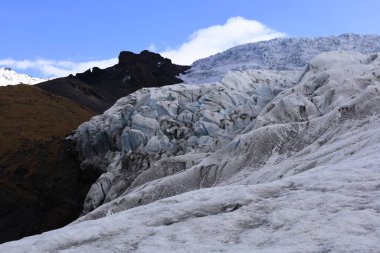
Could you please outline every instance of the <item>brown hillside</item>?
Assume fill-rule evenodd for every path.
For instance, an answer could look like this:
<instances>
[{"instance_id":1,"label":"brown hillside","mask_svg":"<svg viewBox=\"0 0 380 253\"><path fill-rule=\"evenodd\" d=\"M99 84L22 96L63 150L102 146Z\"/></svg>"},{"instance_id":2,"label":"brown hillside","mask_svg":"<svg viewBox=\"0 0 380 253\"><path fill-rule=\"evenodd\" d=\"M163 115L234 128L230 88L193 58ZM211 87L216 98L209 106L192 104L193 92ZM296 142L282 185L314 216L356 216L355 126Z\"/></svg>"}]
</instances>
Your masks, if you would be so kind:
<instances>
[{"instance_id":1,"label":"brown hillside","mask_svg":"<svg viewBox=\"0 0 380 253\"><path fill-rule=\"evenodd\" d=\"M92 116L91 112L65 98L52 95L34 86L18 85L14 86L0 87L0 218L0 243L21 238L25 236L36 234L63 226L77 218L81 211L85 197L91 185L99 176L98 172L81 170L74 143L64 137L83 122L88 120Z\"/></svg>"},{"instance_id":2,"label":"brown hillside","mask_svg":"<svg viewBox=\"0 0 380 253\"><path fill-rule=\"evenodd\" d=\"M41 142L49 140L52 137L63 137L83 122L89 120L93 113L65 98L56 96L42 90L36 87L25 85L19 85L15 86L10 86L0 87L0 159L9 152L13 152L20 149L29 142Z\"/></svg>"}]
</instances>

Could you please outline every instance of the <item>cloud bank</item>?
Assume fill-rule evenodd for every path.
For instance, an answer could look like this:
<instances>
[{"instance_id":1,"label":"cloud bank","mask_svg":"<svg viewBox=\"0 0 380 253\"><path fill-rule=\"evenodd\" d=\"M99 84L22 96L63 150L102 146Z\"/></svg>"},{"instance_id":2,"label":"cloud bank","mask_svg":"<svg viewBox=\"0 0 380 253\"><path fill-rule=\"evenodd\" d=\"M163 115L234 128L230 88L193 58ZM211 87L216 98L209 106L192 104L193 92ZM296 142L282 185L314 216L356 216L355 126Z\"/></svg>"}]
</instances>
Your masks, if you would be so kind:
<instances>
[{"instance_id":1,"label":"cloud bank","mask_svg":"<svg viewBox=\"0 0 380 253\"><path fill-rule=\"evenodd\" d=\"M247 43L261 41L286 36L285 34L274 30L257 21L245 19L244 17L231 17L222 25L217 25L197 30L189 38L185 43L174 49L170 49L160 52L164 57L172 59L173 63L189 65L198 59L206 57L223 51L231 47ZM59 61L42 59L34 60L16 60L9 58L0 60L0 66L10 67L19 71L30 69L38 72L45 77L60 77L84 71L95 66L102 68L110 67L118 62L117 58L95 61L78 62L66 61ZM153 43L147 47L151 51L159 51Z\"/></svg>"},{"instance_id":2,"label":"cloud bank","mask_svg":"<svg viewBox=\"0 0 380 253\"><path fill-rule=\"evenodd\" d=\"M60 77L82 72L96 66L100 68L105 68L114 65L118 62L118 58L113 58L104 60L94 61L79 62L65 61L58 61L41 59L35 60L15 60L11 58L0 60L0 66L10 67L18 70L22 70L31 69L36 70L41 73L45 77Z\"/></svg>"},{"instance_id":3,"label":"cloud bank","mask_svg":"<svg viewBox=\"0 0 380 253\"><path fill-rule=\"evenodd\" d=\"M235 46L247 43L268 40L275 38L287 36L285 34L271 29L259 22L254 20L249 20L242 17L233 17L228 19L226 23L222 25L217 25L195 31L190 37L187 42L184 43L176 49L171 49L161 52L162 55L171 59L174 63L188 65L192 63L196 60L202 58L221 52Z\"/></svg>"}]
</instances>

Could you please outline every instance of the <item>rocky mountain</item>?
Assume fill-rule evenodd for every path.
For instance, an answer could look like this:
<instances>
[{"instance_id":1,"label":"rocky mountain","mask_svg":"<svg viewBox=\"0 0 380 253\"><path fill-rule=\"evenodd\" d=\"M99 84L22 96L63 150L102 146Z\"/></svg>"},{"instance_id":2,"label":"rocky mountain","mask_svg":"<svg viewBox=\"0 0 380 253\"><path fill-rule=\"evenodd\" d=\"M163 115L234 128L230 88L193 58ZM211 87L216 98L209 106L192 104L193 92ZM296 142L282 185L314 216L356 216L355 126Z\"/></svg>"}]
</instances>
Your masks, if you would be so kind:
<instances>
[{"instance_id":1,"label":"rocky mountain","mask_svg":"<svg viewBox=\"0 0 380 253\"><path fill-rule=\"evenodd\" d=\"M100 175L102 171L92 170L84 170L80 168L80 162L74 141L64 140L67 135L95 113L85 107L101 112L109 107L116 99L141 87L168 84L182 81L175 77L188 67L173 65L171 61L149 51L144 51L139 54L134 54L130 52L120 52L119 63L113 67L103 70L96 68L74 76L47 81L32 87L20 85L1 87L0 92L0 160L0 214L2 218L0 222L0 243L47 231L63 226L77 218L83 209L84 199L88 192L90 187ZM21 75L9 69L0 69L7 79L7 83L30 82L38 80L25 75ZM51 93L55 93L63 96L56 96Z\"/></svg>"},{"instance_id":2,"label":"rocky mountain","mask_svg":"<svg viewBox=\"0 0 380 253\"><path fill-rule=\"evenodd\" d=\"M290 70L295 70L304 69L312 58L321 53L329 51L345 50L346 51L355 51L363 53L373 53L380 52L380 36L376 35L368 35L344 34L339 36L335 36L312 38L280 38L268 41L246 44L234 47L223 52L197 61L193 63L191 68L186 74L179 76L187 83L195 83L220 81L223 77L225 73L231 70L240 71L253 69Z\"/></svg>"},{"instance_id":3,"label":"rocky mountain","mask_svg":"<svg viewBox=\"0 0 380 253\"><path fill-rule=\"evenodd\" d=\"M0 245L0 250L8 252L49 252L124 251L137 252L158 251L195 252L199 251L262 252L376 252L380 241L378 236L380 205L380 162L378 154L380 150L380 58L378 54L362 54L357 52L335 51L321 54L313 58L303 71L254 70L228 73L220 82L196 85L179 84L160 88L142 89L120 100L110 109L80 126L71 138L77 143L84 169L99 169L103 172L86 197L84 215L69 226L40 235Z\"/></svg>"},{"instance_id":4,"label":"rocky mountain","mask_svg":"<svg viewBox=\"0 0 380 253\"><path fill-rule=\"evenodd\" d=\"M12 85L23 84L27 84L31 85L46 81L47 79L38 78L32 77L28 75L18 73L9 68L0 68L0 86Z\"/></svg>"},{"instance_id":5,"label":"rocky mountain","mask_svg":"<svg viewBox=\"0 0 380 253\"><path fill-rule=\"evenodd\" d=\"M33 86L23 85L0 87L0 218L0 243L51 230L65 225L78 217L83 207L83 201L90 187L95 181L99 175L95 171L87 172L80 169L80 161L75 150L75 144L63 138L84 121L88 120L93 114L84 108L79 106L67 99L53 95Z\"/></svg>"},{"instance_id":6,"label":"rocky mountain","mask_svg":"<svg viewBox=\"0 0 380 253\"><path fill-rule=\"evenodd\" d=\"M53 94L65 97L87 108L96 113L102 113L116 102L116 100L144 87L157 87L182 82L177 76L190 67L172 64L171 60L164 58L158 54L144 50L139 54L135 54L131 52L124 51L119 54L119 62L114 66L104 69L95 67L82 73L52 80L38 84L38 87Z\"/></svg>"}]
</instances>

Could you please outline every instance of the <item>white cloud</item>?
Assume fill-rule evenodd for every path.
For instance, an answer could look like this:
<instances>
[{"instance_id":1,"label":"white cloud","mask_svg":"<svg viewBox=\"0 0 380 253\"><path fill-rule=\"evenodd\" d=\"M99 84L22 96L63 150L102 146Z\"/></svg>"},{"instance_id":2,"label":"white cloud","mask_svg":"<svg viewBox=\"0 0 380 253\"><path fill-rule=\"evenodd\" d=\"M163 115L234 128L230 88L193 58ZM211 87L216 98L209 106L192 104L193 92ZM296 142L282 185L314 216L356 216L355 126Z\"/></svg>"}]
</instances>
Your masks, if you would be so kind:
<instances>
[{"instance_id":1,"label":"white cloud","mask_svg":"<svg viewBox=\"0 0 380 253\"><path fill-rule=\"evenodd\" d=\"M39 72L46 77L59 77L66 76L70 74L74 74L80 72L82 72L93 67L105 68L114 65L118 62L117 58L95 61L80 62L64 61L58 61L41 59L35 60L16 60L10 58L6 59L0 60L0 66L10 67L19 70L23 70L30 69L35 70Z\"/></svg>"},{"instance_id":2,"label":"white cloud","mask_svg":"<svg viewBox=\"0 0 380 253\"><path fill-rule=\"evenodd\" d=\"M231 47L247 43L273 39L274 38L287 36L283 33L281 33L269 28L257 21L253 20L249 20L242 17L230 17L224 25L217 25L195 31L190 37L188 41L184 43L176 49L169 49L160 53L167 58L171 58L174 63L188 65L192 63L196 60L202 58L221 52Z\"/></svg>"},{"instance_id":3,"label":"white cloud","mask_svg":"<svg viewBox=\"0 0 380 253\"><path fill-rule=\"evenodd\" d=\"M226 23L222 25L217 25L201 29L196 31L189 37L188 41L184 43L176 49L169 49L160 53L171 60L175 63L188 65L198 59L203 58L222 51L234 46L246 43L267 40L279 37L284 37L286 35L269 28L257 21L253 20L249 20L242 17L233 17L228 19ZM29 69L40 73L45 77L60 77L82 72L95 66L102 68L110 67L118 62L117 58L95 61L78 62L66 61L59 61L42 59L34 60L16 60L10 58L0 60L0 66L15 68L17 71ZM156 45L153 43L148 46L149 51L158 51Z\"/></svg>"}]
</instances>

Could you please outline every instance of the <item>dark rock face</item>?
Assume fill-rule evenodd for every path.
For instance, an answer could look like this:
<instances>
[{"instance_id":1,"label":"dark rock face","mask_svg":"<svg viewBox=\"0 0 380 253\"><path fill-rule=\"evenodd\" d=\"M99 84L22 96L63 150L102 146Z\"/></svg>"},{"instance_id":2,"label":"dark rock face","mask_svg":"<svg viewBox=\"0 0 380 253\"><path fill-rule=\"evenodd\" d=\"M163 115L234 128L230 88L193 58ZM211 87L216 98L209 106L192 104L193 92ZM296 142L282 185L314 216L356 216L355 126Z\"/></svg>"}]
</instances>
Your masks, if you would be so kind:
<instances>
[{"instance_id":1,"label":"dark rock face","mask_svg":"<svg viewBox=\"0 0 380 253\"><path fill-rule=\"evenodd\" d=\"M81 170L74 142L65 139L66 135L80 124L94 115L84 108L65 98L56 96L29 85L16 85L14 86L0 87L0 238L0 243L21 238L64 226L77 218L82 210L85 197L91 185L99 177L99 172L95 170Z\"/></svg>"},{"instance_id":2,"label":"dark rock face","mask_svg":"<svg viewBox=\"0 0 380 253\"><path fill-rule=\"evenodd\" d=\"M66 97L86 107L96 113L101 113L114 104L116 100L144 87L158 87L183 82L177 76L187 70L190 67L172 64L171 60L164 58L161 55L144 50L139 54L126 51L122 51L119 55L119 63L106 69L102 69L95 67L90 70L63 78L60 78L37 84L38 87L54 94Z\"/></svg>"},{"instance_id":3,"label":"dark rock face","mask_svg":"<svg viewBox=\"0 0 380 253\"><path fill-rule=\"evenodd\" d=\"M0 173L0 243L12 240L16 240L26 236L40 233L61 227L76 219L82 211L83 203L86 195L93 182L99 177L100 173L93 170L80 170L80 162L76 154L74 142L57 138L48 142L37 144L31 143L24 149L1 161L1 165L3 169Z\"/></svg>"}]
</instances>

